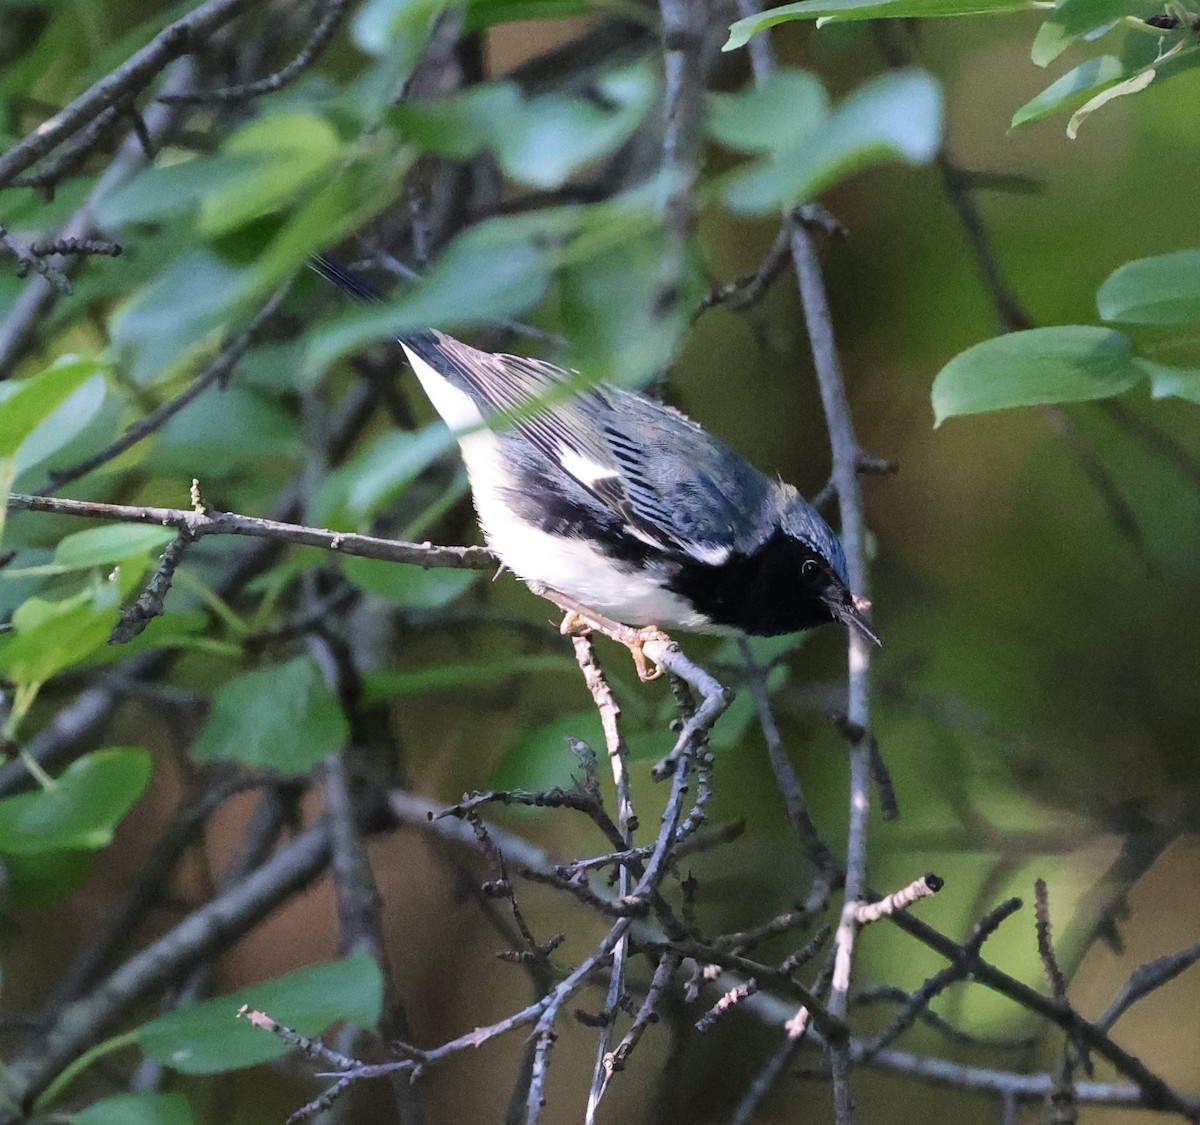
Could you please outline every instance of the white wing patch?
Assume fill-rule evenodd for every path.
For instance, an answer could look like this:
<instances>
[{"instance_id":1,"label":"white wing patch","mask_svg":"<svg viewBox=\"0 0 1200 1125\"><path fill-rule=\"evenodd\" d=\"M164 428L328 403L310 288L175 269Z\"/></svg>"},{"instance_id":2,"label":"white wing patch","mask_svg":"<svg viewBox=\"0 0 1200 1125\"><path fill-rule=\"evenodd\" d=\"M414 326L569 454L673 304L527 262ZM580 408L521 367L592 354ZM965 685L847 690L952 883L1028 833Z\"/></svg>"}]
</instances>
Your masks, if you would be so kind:
<instances>
[{"instance_id":1,"label":"white wing patch","mask_svg":"<svg viewBox=\"0 0 1200 1125\"><path fill-rule=\"evenodd\" d=\"M684 541L683 546L685 551L692 558L706 565L719 566L727 561L732 553L732 549L725 545L712 545L706 546L690 541Z\"/></svg>"},{"instance_id":2,"label":"white wing patch","mask_svg":"<svg viewBox=\"0 0 1200 1125\"><path fill-rule=\"evenodd\" d=\"M619 480L621 474L612 467L600 464L560 442L558 446L557 458L563 469L589 488L593 488L601 479Z\"/></svg>"}]
</instances>

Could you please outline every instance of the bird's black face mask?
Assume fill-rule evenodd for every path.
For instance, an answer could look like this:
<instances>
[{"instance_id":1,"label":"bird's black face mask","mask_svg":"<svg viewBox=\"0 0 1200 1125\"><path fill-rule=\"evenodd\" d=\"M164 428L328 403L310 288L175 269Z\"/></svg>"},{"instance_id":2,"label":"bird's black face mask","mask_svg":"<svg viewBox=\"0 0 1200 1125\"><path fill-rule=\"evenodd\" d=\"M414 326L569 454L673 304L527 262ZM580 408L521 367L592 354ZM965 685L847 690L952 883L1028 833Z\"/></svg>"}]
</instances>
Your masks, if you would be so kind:
<instances>
[{"instance_id":1,"label":"bird's black face mask","mask_svg":"<svg viewBox=\"0 0 1200 1125\"><path fill-rule=\"evenodd\" d=\"M820 560L810 559L802 563L801 574L806 583L834 620L842 622L876 645L881 646L882 642L869 625L862 611L869 606L869 602L855 598L842 579Z\"/></svg>"}]
</instances>

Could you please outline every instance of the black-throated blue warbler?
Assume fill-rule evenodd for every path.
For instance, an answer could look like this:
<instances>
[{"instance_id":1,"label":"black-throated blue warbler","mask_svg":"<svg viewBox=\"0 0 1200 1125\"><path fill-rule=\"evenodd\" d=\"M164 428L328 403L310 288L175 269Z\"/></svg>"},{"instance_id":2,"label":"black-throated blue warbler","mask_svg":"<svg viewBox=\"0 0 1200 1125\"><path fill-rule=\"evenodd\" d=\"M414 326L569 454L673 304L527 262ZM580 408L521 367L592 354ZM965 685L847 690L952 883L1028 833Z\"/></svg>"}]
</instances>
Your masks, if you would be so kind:
<instances>
[{"instance_id":1,"label":"black-throated blue warbler","mask_svg":"<svg viewBox=\"0 0 1200 1125\"><path fill-rule=\"evenodd\" d=\"M780 635L839 620L879 644L850 589L842 546L822 516L791 486L766 476L718 439L674 409L617 386L599 384L562 397L572 374L541 360L480 351L432 329L398 338L434 409L457 436L485 540L503 564L519 578L591 613L628 626L701 632ZM354 296L373 300L374 291L328 258L313 258L315 270ZM643 678L648 673L635 643L630 645ZM501 414L504 424L493 429L486 423Z\"/></svg>"}]
</instances>

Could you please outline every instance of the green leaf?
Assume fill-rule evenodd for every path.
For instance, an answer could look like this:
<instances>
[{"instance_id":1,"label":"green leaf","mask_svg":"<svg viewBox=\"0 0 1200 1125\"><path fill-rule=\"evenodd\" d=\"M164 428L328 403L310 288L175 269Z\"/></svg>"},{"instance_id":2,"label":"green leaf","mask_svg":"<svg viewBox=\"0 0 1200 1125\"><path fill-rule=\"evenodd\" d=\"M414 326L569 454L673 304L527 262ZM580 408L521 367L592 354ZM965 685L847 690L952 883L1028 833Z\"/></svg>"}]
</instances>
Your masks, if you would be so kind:
<instances>
[{"instance_id":1,"label":"green leaf","mask_svg":"<svg viewBox=\"0 0 1200 1125\"><path fill-rule=\"evenodd\" d=\"M477 323L492 323L523 312L541 298L549 284L553 262L546 245L547 221L560 228L563 222L552 213L542 213L531 220L525 216L485 221L463 232L447 247L421 283L400 298L357 309L311 332L305 367L308 372L321 372L337 359L370 342L436 326L445 329Z\"/></svg>"},{"instance_id":2,"label":"green leaf","mask_svg":"<svg viewBox=\"0 0 1200 1125\"><path fill-rule=\"evenodd\" d=\"M173 529L149 525L127 524L113 524L73 533L61 540L55 550L54 563L64 569L78 569L115 564L130 557L158 550L176 537L177 532Z\"/></svg>"},{"instance_id":3,"label":"green leaf","mask_svg":"<svg viewBox=\"0 0 1200 1125\"><path fill-rule=\"evenodd\" d=\"M276 1036L235 1016L243 1005L266 1012L273 1019L313 1038L335 1021L344 1020L368 1029L378 1021L383 999L383 981L376 962L364 952L340 960L292 971L282 976L185 1009L169 1013L142 1026L136 1033L146 1054L167 1067L189 1074L218 1073L253 1066L284 1054L290 1047Z\"/></svg>"},{"instance_id":4,"label":"green leaf","mask_svg":"<svg viewBox=\"0 0 1200 1125\"><path fill-rule=\"evenodd\" d=\"M1088 60L1062 76L1016 111L1009 126L1013 129L1037 121L1062 110L1073 109L1089 100L1096 93L1120 81L1125 76L1125 68L1121 60L1113 56L1100 56Z\"/></svg>"},{"instance_id":5,"label":"green leaf","mask_svg":"<svg viewBox=\"0 0 1200 1125\"><path fill-rule=\"evenodd\" d=\"M1127 16L1143 17L1162 11L1162 4L1151 0L1062 0L1048 17L1036 35L1031 52L1032 62L1043 68L1056 58L1074 41L1084 35L1094 32Z\"/></svg>"},{"instance_id":6,"label":"green leaf","mask_svg":"<svg viewBox=\"0 0 1200 1125\"><path fill-rule=\"evenodd\" d=\"M727 42L723 46L723 51L731 51L746 44L752 36L775 25L796 20L816 19L819 27L822 23L889 18L922 18L1005 13L1034 9L1037 5L1033 0L802 0L743 18L732 24Z\"/></svg>"},{"instance_id":7,"label":"green leaf","mask_svg":"<svg viewBox=\"0 0 1200 1125\"><path fill-rule=\"evenodd\" d=\"M101 228L115 230L133 223L153 222L179 214L194 214L205 199L241 180L261 166L261 158L249 153L231 154L219 153L209 157L197 157L172 164L148 166L135 177L102 199L96 209L96 219Z\"/></svg>"},{"instance_id":8,"label":"green leaf","mask_svg":"<svg viewBox=\"0 0 1200 1125\"><path fill-rule=\"evenodd\" d=\"M151 760L147 751L134 747L116 747L96 751L77 760L56 780L53 788L18 795L0 800L0 852L21 855L52 851L93 850L106 846L111 840L116 826L142 793L151 775Z\"/></svg>"},{"instance_id":9,"label":"green leaf","mask_svg":"<svg viewBox=\"0 0 1200 1125\"><path fill-rule=\"evenodd\" d=\"M24 441L42 421L48 418L64 400L94 376L103 374L108 366L96 360L76 357L64 357L36 376L16 383L5 384L0 401L0 457L13 457Z\"/></svg>"},{"instance_id":10,"label":"green leaf","mask_svg":"<svg viewBox=\"0 0 1200 1125\"><path fill-rule=\"evenodd\" d=\"M219 184L202 199L197 219L197 230L210 237L227 233L263 216L280 210L304 190L328 176L342 156L341 142L329 122L312 114L298 113L275 113L253 119L233 134L225 144L223 152L249 161L241 174Z\"/></svg>"},{"instance_id":11,"label":"green leaf","mask_svg":"<svg viewBox=\"0 0 1200 1125\"><path fill-rule=\"evenodd\" d=\"M398 431L385 432L341 466L326 476L312 502L308 518L323 526L351 529L363 526L405 489L417 476L454 446L453 438L443 424L435 423L416 432Z\"/></svg>"},{"instance_id":12,"label":"green leaf","mask_svg":"<svg viewBox=\"0 0 1200 1125\"><path fill-rule=\"evenodd\" d=\"M1015 407L1105 398L1120 394L1137 383L1141 375L1134 361L1133 344L1123 333L1091 326L1063 326L1010 333L975 345L951 360L934 379L932 395L936 426L955 416Z\"/></svg>"},{"instance_id":13,"label":"green leaf","mask_svg":"<svg viewBox=\"0 0 1200 1125\"><path fill-rule=\"evenodd\" d=\"M72 534L60 541L51 562L42 565L7 567L0 571L0 581L11 581L38 575L55 575L99 566L110 567L115 564L140 558L148 565L148 553L157 550L176 537L176 530L152 525L124 524L112 524ZM143 566L137 570L139 575L145 571Z\"/></svg>"},{"instance_id":14,"label":"green leaf","mask_svg":"<svg viewBox=\"0 0 1200 1125\"><path fill-rule=\"evenodd\" d=\"M441 8L444 0L367 0L357 8L350 25L351 37L358 48L370 56L381 58L393 53L406 40L415 39L414 31L427 21L430 15Z\"/></svg>"},{"instance_id":15,"label":"green leaf","mask_svg":"<svg viewBox=\"0 0 1200 1125\"><path fill-rule=\"evenodd\" d=\"M13 614L14 631L0 636L0 674L20 684L31 685L41 684L63 669L82 660L105 644L118 615L116 600L86 589L73 597L57 601L33 597L22 604ZM101 590L120 590L107 583Z\"/></svg>"},{"instance_id":16,"label":"green leaf","mask_svg":"<svg viewBox=\"0 0 1200 1125\"><path fill-rule=\"evenodd\" d=\"M139 291L130 302L115 313L109 325L120 354L123 373L136 384L147 384L187 353L196 349L230 318L238 307L238 291L243 288L250 268L234 266L202 248L192 248L158 269L149 284Z\"/></svg>"},{"instance_id":17,"label":"green leaf","mask_svg":"<svg viewBox=\"0 0 1200 1125\"><path fill-rule=\"evenodd\" d=\"M0 541L2 541L5 529L8 509L7 504L12 491L12 487L16 474L16 465L13 457L0 457Z\"/></svg>"},{"instance_id":18,"label":"green leaf","mask_svg":"<svg viewBox=\"0 0 1200 1125\"><path fill-rule=\"evenodd\" d=\"M569 657L543 654L437 665L413 671L370 673L364 679L364 699L368 702L380 702L397 695L417 694L505 682L518 676L551 673L578 675L578 665Z\"/></svg>"},{"instance_id":19,"label":"green leaf","mask_svg":"<svg viewBox=\"0 0 1200 1125\"><path fill-rule=\"evenodd\" d=\"M814 94L802 84L794 86L800 133L791 137L785 129L779 146L764 159L734 174L721 192L725 201L733 211L751 214L770 213L813 197L842 177L866 165L893 158L916 164L932 159L940 143L943 116L941 93L936 80L922 70L887 72L851 95L822 121L817 119L819 104Z\"/></svg>"},{"instance_id":20,"label":"green leaf","mask_svg":"<svg viewBox=\"0 0 1200 1125\"><path fill-rule=\"evenodd\" d=\"M347 557L343 562L343 569L348 579L362 590L385 597L399 605L409 608L428 609L442 608L456 599L481 576L481 571L440 568L423 570L416 566L356 557Z\"/></svg>"},{"instance_id":21,"label":"green leaf","mask_svg":"<svg viewBox=\"0 0 1200 1125\"><path fill-rule=\"evenodd\" d=\"M361 228L376 215L391 206L403 188L404 174L413 159L413 150L407 146L398 146L391 132L380 131L378 144L359 159L342 167L315 190L303 195L301 201L287 217L271 241L258 255L253 272L239 296L245 302L260 301L273 289L306 263L309 255L340 241Z\"/></svg>"},{"instance_id":22,"label":"green leaf","mask_svg":"<svg viewBox=\"0 0 1200 1125\"><path fill-rule=\"evenodd\" d=\"M204 482L223 479L255 466L270 466L278 470L301 450L295 420L276 399L237 385L222 389L214 387L169 420L160 432L160 441L144 457L142 467L162 473L177 474L188 480L202 466L201 475Z\"/></svg>"},{"instance_id":23,"label":"green leaf","mask_svg":"<svg viewBox=\"0 0 1200 1125\"><path fill-rule=\"evenodd\" d=\"M63 850L28 854L7 854L2 858L6 880L5 892L12 901L20 905L36 907L59 901L82 885L93 868L94 854L91 850Z\"/></svg>"},{"instance_id":24,"label":"green leaf","mask_svg":"<svg viewBox=\"0 0 1200 1125\"><path fill-rule=\"evenodd\" d=\"M751 83L738 93L709 95L710 110L706 123L710 135L725 147L738 151L769 152L799 144L828 120L831 110L830 98L820 80L810 72L802 69L780 67L760 86Z\"/></svg>"},{"instance_id":25,"label":"green leaf","mask_svg":"<svg viewBox=\"0 0 1200 1125\"><path fill-rule=\"evenodd\" d=\"M1097 292L1097 309L1102 320L1138 324L1171 325L1188 324L1200 321L1200 249L1188 249L1153 257L1134 260L1121 265L1103 282Z\"/></svg>"},{"instance_id":26,"label":"green leaf","mask_svg":"<svg viewBox=\"0 0 1200 1125\"><path fill-rule=\"evenodd\" d=\"M538 790L571 786L573 774L578 773L579 761L567 743L568 737L584 741L603 759L605 752L604 735L597 712L593 709L557 716L548 722L524 730L505 751L498 766L489 779L489 787L508 789L515 788Z\"/></svg>"},{"instance_id":27,"label":"green leaf","mask_svg":"<svg viewBox=\"0 0 1200 1125\"><path fill-rule=\"evenodd\" d=\"M1181 369L1166 366L1138 357L1137 364L1150 380L1152 398L1158 399L1174 396L1200 405L1200 369Z\"/></svg>"},{"instance_id":28,"label":"green leaf","mask_svg":"<svg viewBox=\"0 0 1200 1125\"><path fill-rule=\"evenodd\" d=\"M198 760L228 760L277 770L286 774L301 774L344 746L350 732L338 702L312 659L300 656L284 664L266 666L237 677L216 690L208 716L192 746L192 756Z\"/></svg>"},{"instance_id":29,"label":"green leaf","mask_svg":"<svg viewBox=\"0 0 1200 1125\"><path fill-rule=\"evenodd\" d=\"M105 405L111 403L107 382L103 374L98 372L71 393L45 418L36 426L21 443L14 460L15 470L19 478L41 468L42 464L53 457L61 464L66 460L65 454L75 441L96 421ZM55 457L61 452L65 453L63 457Z\"/></svg>"},{"instance_id":30,"label":"green leaf","mask_svg":"<svg viewBox=\"0 0 1200 1125\"><path fill-rule=\"evenodd\" d=\"M548 191L560 187L582 167L611 153L630 136L655 101L658 87L652 70L641 62L604 73L594 80L590 98L575 98L552 94L531 98L504 122L492 122L490 134L502 169L515 181Z\"/></svg>"},{"instance_id":31,"label":"green leaf","mask_svg":"<svg viewBox=\"0 0 1200 1125\"><path fill-rule=\"evenodd\" d=\"M698 254L685 257L676 299L666 310L662 306L663 263L668 236L656 211L648 208L624 212L607 210L596 216L603 233L593 241L591 228L579 240L580 253L572 255L557 276L562 319L571 343L560 358L566 368L586 373L587 382L604 380L635 388L664 371L680 351L690 329L690 310L698 306L708 287Z\"/></svg>"},{"instance_id":32,"label":"green leaf","mask_svg":"<svg viewBox=\"0 0 1200 1125\"><path fill-rule=\"evenodd\" d=\"M143 1093L114 1095L96 1102L71 1117L71 1125L192 1125L194 1119L188 1098L183 1093Z\"/></svg>"}]
</instances>

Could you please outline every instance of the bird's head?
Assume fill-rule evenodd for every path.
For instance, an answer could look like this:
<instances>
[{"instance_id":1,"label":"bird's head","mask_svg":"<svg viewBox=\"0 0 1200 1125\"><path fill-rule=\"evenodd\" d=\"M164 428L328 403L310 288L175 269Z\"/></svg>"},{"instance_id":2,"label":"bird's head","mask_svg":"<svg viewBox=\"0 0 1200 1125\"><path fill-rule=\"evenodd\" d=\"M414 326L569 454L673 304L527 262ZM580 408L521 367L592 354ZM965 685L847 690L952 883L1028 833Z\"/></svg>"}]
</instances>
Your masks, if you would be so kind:
<instances>
[{"instance_id":1,"label":"bird's head","mask_svg":"<svg viewBox=\"0 0 1200 1125\"><path fill-rule=\"evenodd\" d=\"M839 539L818 512L793 489L785 485L789 494L786 499L782 524L784 531L802 544L804 549L800 569L801 581L816 602L825 609L833 620L842 622L876 645L882 643L869 624L863 612L870 607L870 601L854 595L850 589L845 555Z\"/></svg>"}]
</instances>

